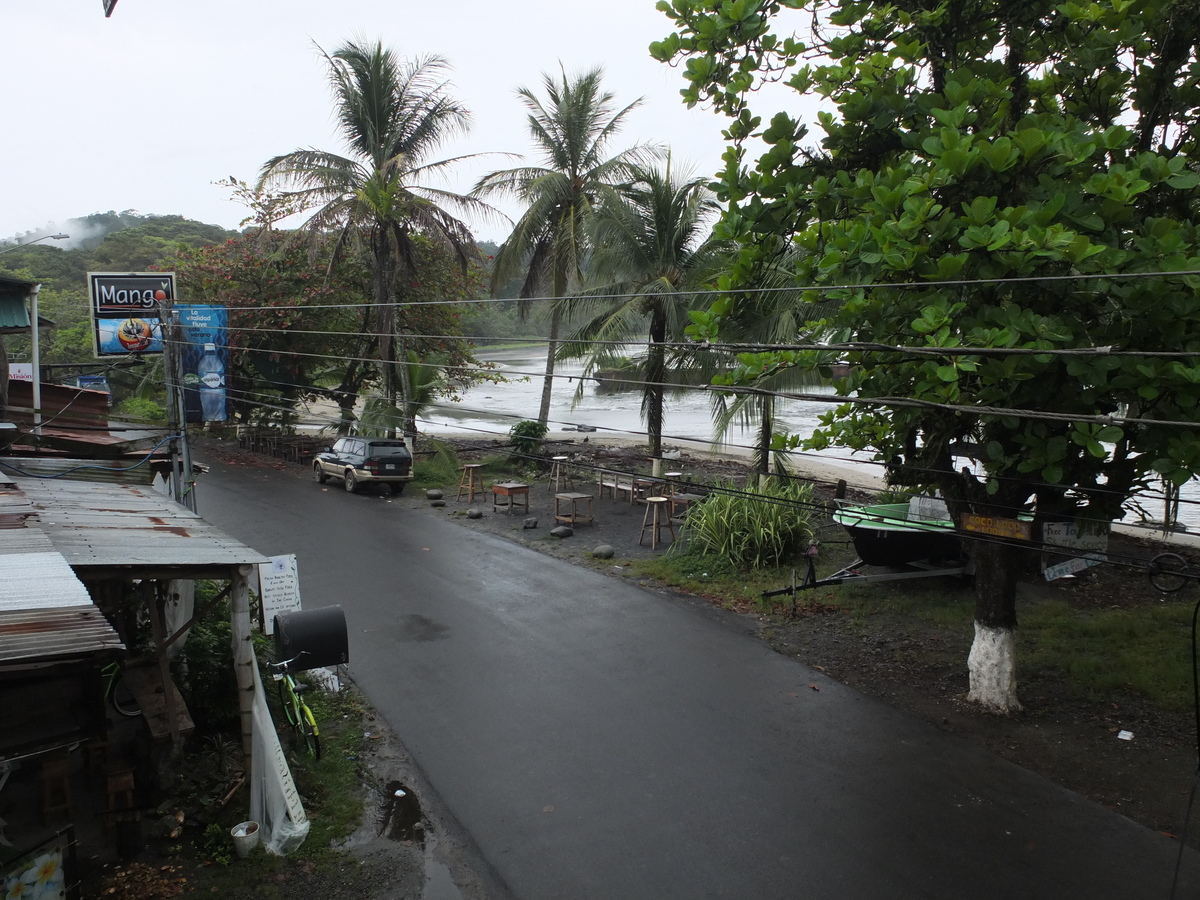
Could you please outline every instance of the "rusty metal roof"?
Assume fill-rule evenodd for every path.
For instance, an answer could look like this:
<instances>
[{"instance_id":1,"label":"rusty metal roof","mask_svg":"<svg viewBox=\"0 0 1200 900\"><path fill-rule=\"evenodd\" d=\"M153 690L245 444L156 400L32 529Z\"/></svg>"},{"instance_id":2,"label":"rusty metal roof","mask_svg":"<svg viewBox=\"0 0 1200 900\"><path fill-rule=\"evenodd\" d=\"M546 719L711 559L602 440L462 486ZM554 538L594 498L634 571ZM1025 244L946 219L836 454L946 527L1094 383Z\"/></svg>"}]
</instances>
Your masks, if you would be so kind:
<instances>
[{"instance_id":1,"label":"rusty metal roof","mask_svg":"<svg viewBox=\"0 0 1200 900\"><path fill-rule=\"evenodd\" d=\"M104 484L57 478L8 477L28 500L38 519L38 526L79 577L125 574L134 578L180 577L184 578L227 577L231 566L267 563L268 559L152 488L123 484ZM5 532L0 528L0 546L5 540Z\"/></svg>"},{"instance_id":2,"label":"rusty metal roof","mask_svg":"<svg viewBox=\"0 0 1200 900\"><path fill-rule=\"evenodd\" d=\"M64 658L123 648L118 635L92 601L87 589L38 526L36 513L26 496L6 485L0 485L0 586L0 663Z\"/></svg>"}]
</instances>

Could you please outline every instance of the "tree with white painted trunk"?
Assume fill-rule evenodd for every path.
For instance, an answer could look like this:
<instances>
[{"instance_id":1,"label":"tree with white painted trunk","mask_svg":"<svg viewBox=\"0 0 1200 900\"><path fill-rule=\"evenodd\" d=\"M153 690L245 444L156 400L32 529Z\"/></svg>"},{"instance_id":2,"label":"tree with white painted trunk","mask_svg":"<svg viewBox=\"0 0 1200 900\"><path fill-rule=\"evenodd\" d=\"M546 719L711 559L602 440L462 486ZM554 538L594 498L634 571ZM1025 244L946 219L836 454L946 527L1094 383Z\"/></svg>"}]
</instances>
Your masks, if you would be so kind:
<instances>
[{"instance_id":1,"label":"tree with white painted trunk","mask_svg":"<svg viewBox=\"0 0 1200 900\"><path fill-rule=\"evenodd\" d=\"M662 61L686 60L684 97L726 114L729 144L717 195L729 205L717 234L744 246L728 278L730 288L753 286L758 273L788 250L796 251L796 283L842 306L820 325L849 335L851 374L837 385L850 401L832 410L812 437L776 436L781 446L843 446L875 452L894 483L941 490L957 522L969 514L1011 519L1032 509L1039 519L1113 520L1128 494L1161 474L1179 484L1200 472L1200 443L1189 426L1200 407L1200 358L1152 356L1153 351L1200 352L1200 279L1179 273L1200 270L1200 177L1193 171L1200 100L1200 4L1195 0L1099 0L1095 2L976 0L869 2L846 0L737 0L719 5L667 0L659 4L677 30L650 49ZM994 712L1016 711L1016 576L1028 553L1007 539L986 537L967 542L978 572L975 638L969 660L970 698ZM778 94L758 90L772 80L814 101L810 123L799 118L804 102L766 116L753 107ZM742 376L817 363L812 353L789 351L742 359ZM694 334L712 340L742 301L731 293L695 322Z\"/></svg>"}]
</instances>

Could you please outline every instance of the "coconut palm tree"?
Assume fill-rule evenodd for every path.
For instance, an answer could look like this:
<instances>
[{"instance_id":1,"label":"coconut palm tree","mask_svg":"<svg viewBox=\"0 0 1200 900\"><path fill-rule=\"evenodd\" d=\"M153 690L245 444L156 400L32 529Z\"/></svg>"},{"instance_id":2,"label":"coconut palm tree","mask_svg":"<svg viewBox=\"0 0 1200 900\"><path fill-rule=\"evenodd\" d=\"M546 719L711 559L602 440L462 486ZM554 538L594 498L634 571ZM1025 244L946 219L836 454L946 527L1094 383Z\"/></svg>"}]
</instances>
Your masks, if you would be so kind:
<instances>
[{"instance_id":1,"label":"coconut palm tree","mask_svg":"<svg viewBox=\"0 0 1200 900\"><path fill-rule=\"evenodd\" d=\"M393 405L397 379L405 407L403 421L411 421L412 388L407 382L407 366L396 366L396 298L415 274L416 236L424 235L453 255L465 270L469 259L479 255L468 227L445 208L491 210L477 199L421 185L417 182L463 158L429 161L443 142L469 125L468 109L448 94L443 75L448 64L437 55L405 60L379 42L373 44L350 42L330 54L321 51L328 64L336 117L349 152L346 156L314 149L297 150L268 160L261 169L258 188L280 187L282 199L312 213L301 230L313 238L336 234L335 255L348 248L364 252L371 261L382 373L387 401Z\"/></svg>"},{"instance_id":2,"label":"coconut palm tree","mask_svg":"<svg viewBox=\"0 0 1200 900\"><path fill-rule=\"evenodd\" d=\"M706 236L708 221L719 211L715 199L703 180L673 173L669 156L665 168L634 167L630 183L607 191L592 224L593 255L591 265L593 283L580 305L591 315L575 330L564 356L587 352L589 373L610 359L618 344L650 338L643 378L643 413L647 427L650 454L657 462L661 456L663 414L669 356L678 364L685 355L668 353L665 344L669 336L681 339L690 320L687 313L695 299L687 293L713 274L723 247Z\"/></svg>"},{"instance_id":3,"label":"coconut palm tree","mask_svg":"<svg viewBox=\"0 0 1200 900\"><path fill-rule=\"evenodd\" d=\"M524 272L520 296L524 301L542 294L551 296L549 346L538 419L543 426L548 420L558 342L566 295L582 283L584 262L589 252L589 220L601 190L626 178L631 165L646 155L646 148L634 147L606 157L608 146L629 112L641 103L640 99L615 111L612 94L601 90L603 70L597 67L570 79L563 71L560 81L543 74L544 103L527 87L516 92L527 109L529 132L543 164L494 172L481 179L472 192L479 196L506 195L524 202L526 207L495 259L492 277L492 292ZM518 307L523 315L529 314L528 302Z\"/></svg>"},{"instance_id":4,"label":"coconut palm tree","mask_svg":"<svg viewBox=\"0 0 1200 900\"><path fill-rule=\"evenodd\" d=\"M804 288L795 283L796 260L802 251L789 248L781 250L772 263L763 267L755 281L755 288L747 288L744 301L735 305L721 324L722 340L728 343L767 347L804 341L835 340L840 336L820 323L834 314L841 301L825 297L816 301L806 300ZM719 440L724 438L735 424L756 429L752 466L761 477L771 473L771 449L775 423L775 392L800 390L827 383L827 374L821 372L837 362L836 354L830 353L818 359L818 368L774 365L755 380L754 385L761 392L728 394L719 391L713 392L714 432ZM738 363L757 367L753 350Z\"/></svg>"}]
</instances>

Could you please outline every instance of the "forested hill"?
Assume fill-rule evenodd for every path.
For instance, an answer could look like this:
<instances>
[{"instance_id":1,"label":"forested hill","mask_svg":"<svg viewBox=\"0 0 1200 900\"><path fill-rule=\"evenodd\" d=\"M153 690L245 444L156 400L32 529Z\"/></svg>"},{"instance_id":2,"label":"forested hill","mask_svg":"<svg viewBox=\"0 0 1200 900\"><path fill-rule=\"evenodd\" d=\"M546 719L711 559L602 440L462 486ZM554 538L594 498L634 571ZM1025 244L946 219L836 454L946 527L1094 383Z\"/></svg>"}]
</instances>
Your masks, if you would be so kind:
<instances>
[{"instance_id":1,"label":"forested hill","mask_svg":"<svg viewBox=\"0 0 1200 900\"><path fill-rule=\"evenodd\" d=\"M236 236L236 232L176 215L142 215L129 211L119 213L111 211L73 219L50 230L33 231L0 244L0 273L37 281L52 290L83 288L87 271L143 271L160 260L171 255L179 245L198 247L221 242ZM57 231L71 235L66 241L43 240L26 248L10 249L15 245L24 244Z\"/></svg>"}]
</instances>

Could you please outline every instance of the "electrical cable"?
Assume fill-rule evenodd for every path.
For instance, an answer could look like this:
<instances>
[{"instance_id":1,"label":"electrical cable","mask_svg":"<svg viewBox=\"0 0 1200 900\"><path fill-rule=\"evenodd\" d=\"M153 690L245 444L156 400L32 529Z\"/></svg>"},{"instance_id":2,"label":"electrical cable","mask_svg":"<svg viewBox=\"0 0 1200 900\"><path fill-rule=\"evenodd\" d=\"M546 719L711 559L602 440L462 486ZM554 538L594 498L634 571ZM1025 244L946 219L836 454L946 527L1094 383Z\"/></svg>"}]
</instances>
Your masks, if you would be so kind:
<instances>
[{"instance_id":1,"label":"electrical cable","mask_svg":"<svg viewBox=\"0 0 1200 900\"><path fill-rule=\"evenodd\" d=\"M784 287L747 287L723 289L711 288L688 290L656 292L653 297L660 299L683 297L719 297L742 294L823 293L892 289L901 290L917 289L923 291L951 287L962 288L985 285L1014 285L1071 282L1094 282L1158 278L1170 279L1200 276L1200 270L1178 270L1166 272L1126 272L969 279L932 280L920 282L874 282L825 285L796 285ZM402 308L428 306L509 303L533 304L541 302L631 300L645 296L644 292L625 293L590 293L568 296L543 296L527 298L483 298L407 301L384 303L371 302L355 304L315 304L298 307L248 306L242 307L227 306L228 311L250 311L292 309L307 309Z\"/></svg>"}]
</instances>

